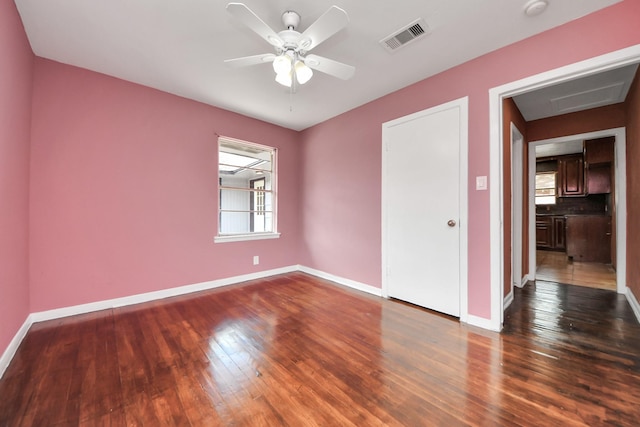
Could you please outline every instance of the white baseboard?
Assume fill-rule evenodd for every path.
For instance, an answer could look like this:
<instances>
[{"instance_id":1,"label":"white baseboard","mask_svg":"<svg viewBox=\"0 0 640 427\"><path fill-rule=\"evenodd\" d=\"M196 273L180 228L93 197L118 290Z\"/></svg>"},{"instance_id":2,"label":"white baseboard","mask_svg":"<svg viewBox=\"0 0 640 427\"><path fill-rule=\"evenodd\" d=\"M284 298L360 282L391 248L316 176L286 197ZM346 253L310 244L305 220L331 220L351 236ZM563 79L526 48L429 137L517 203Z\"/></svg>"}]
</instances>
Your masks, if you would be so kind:
<instances>
[{"instance_id":1,"label":"white baseboard","mask_svg":"<svg viewBox=\"0 0 640 427\"><path fill-rule=\"evenodd\" d=\"M226 286L243 282L296 271L298 266L290 266L281 268L269 270L205 282L177 287L135 295L62 308L33 313L31 314L33 323L80 314L142 303L191 293Z\"/></svg>"},{"instance_id":2,"label":"white baseboard","mask_svg":"<svg viewBox=\"0 0 640 427\"><path fill-rule=\"evenodd\" d=\"M142 303L235 284L248 281L296 271L300 271L350 288L377 296L382 298L382 289L359 282L300 265L296 265L238 276L177 287L124 297L32 313L28 317L0 358L0 378L1 378L31 326L34 323L81 314ZM467 318L460 320L472 325L491 330L496 330L489 320L469 315Z\"/></svg>"},{"instance_id":3,"label":"white baseboard","mask_svg":"<svg viewBox=\"0 0 640 427\"><path fill-rule=\"evenodd\" d=\"M19 329L0 358L0 377L1 379L6 370L9 365L22 341L26 335L33 322L32 316L30 314L23 324Z\"/></svg>"},{"instance_id":4,"label":"white baseboard","mask_svg":"<svg viewBox=\"0 0 640 427\"><path fill-rule=\"evenodd\" d=\"M638 321L639 323L640 321L640 305L638 301L633 293L630 288L629 289L627 286L625 295Z\"/></svg>"},{"instance_id":5,"label":"white baseboard","mask_svg":"<svg viewBox=\"0 0 640 427\"><path fill-rule=\"evenodd\" d=\"M302 272L346 286L358 290L380 297L384 298L381 288L377 288L370 285L344 278L303 266L298 266L298 270ZM493 324L491 320L471 315L466 315L461 314L459 322L489 330L499 332L500 328ZM513 299L513 294L511 294L511 298Z\"/></svg>"},{"instance_id":6,"label":"white baseboard","mask_svg":"<svg viewBox=\"0 0 640 427\"><path fill-rule=\"evenodd\" d=\"M501 327L495 326L491 319L487 319L472 315L469 314L467 318L467 324L491 331L500 332Z\"/></svg>"},{"instance_id":7,"label":"white baseboard","mask_svg":"<svg viewBox=\"0 0 640 427\"><path fill-rule=\"evenodd\" d=\"M503 308L503 309L507 309L510 306L514 299L514 293L512 290L508 295L504 297Z\"/></svg>"},{"instance_id":8,"label":"white baseboard","mask_svg":"<svg viewBox=\"0 0 640 427\"><path fill-rule=\"evenodd\" d=\"M56 309L39 312L31 313L0 357L0 379L14 356L18 348L32 324L39 322L102 310L120 307L187 294L200 291L226 286L252 280L293 272L299 270L299 266L291 266L281 268L199 283L140 294L124 297Z\"/></svg>"},{"instance_id":9,"label":"white baseboard","mask_svg":"<svg viewBox=\"0 0 640 427\"><path fill-rule=\"evenodd\" d=\"M524 288L527 283L531 280L533 280L531 275L527 274L522 278L520 285L519 283L519 286L516 282L516 286L517 286L520 288Z\"/></svg>"},{"instance_id":10,"label":"white baseboard","mask_svg":"<svg viewBox=\"0 0 640 427\"><path fill-rule=\"evenodd\" d=\"M332 281L345 286L361 291L377 296L382 297L382 289L369 285L349 279L337 276L324 272L304 266L299 265L298 270L305 273L327 280Z\"/></svg>"}]
</instances>

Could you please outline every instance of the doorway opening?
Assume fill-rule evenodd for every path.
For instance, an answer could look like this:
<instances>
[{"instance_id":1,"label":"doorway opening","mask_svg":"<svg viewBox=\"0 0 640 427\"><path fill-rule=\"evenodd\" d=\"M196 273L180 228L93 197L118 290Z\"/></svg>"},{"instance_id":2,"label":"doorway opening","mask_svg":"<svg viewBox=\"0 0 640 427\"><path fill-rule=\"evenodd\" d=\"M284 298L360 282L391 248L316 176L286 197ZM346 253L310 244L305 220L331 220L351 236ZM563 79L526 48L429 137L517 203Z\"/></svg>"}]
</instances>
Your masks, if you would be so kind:
<instances>
[{"instance_id":1,"label":"doorway opening","mask_svg":"<svg viewBox=\"0 0 640 427\"><path fill-rule=\"evenodd\" d=\"M504 161L504 145L511 142L503 140L502 130L503 122L503 100L508 98L554 85L640 62L640 44L631 47L503 85L490 90L490 182L498 183L490 191L491 302L491 329L501 331L503 322L505 301L503 292L505 279L503 264L507 251L511 248L505 247L505 233L512 233L512 229L505 230L503 226L505 217L504 202L505 189L503 185L505 172ZM616 163L615 178L617 185L615 190L616 216L615 224L616 230L615 256L617 269L617 290L622 293L626 291L626 193L625 148L624 128L621 128L621 141L616 140ZM528 279L535 278L536 252L534 239L528 239L529 268ZM529 209L529 236L535 236L535 220L532 216L536 209ZM519 241L523 245L521 236L516 236L513 242ZM530 179L528 184L531 192L533 184Z\"/></svg>"},{"instance_id":2,"label":"doorway opening","mask_svg":"<svg viewBox=\"0 0 640 427\"><path fill-rule=\"evenodd\" d=\"M544 280L560 283L612 290L622 294L626 292L625 271L626 267L626 216L626 131L623 127L529 142L528 156L529 170L528 210L529 214L529 264L532 268L529 280ZM591 185L593 194L588 195L589 179L584 179L586 187L582 189L585 196L558 198L561 205L536 205L536 173L545 173L549 169L559 170L558 175L560 181L556 187L561 194L564 186L569 185L563 177L563 161L589 160L584 141L611 144L612 156L608 171L609 183L606 190L596 190L595 183ZM548 167L550 162L545 159L558 159L559 167ZM599 176L594 171L593 179ZM583 165L581 171L587 170Z\"/></svg>"},{"instance_id":3,"label":"doorway opening","mask_svg":"<svg viewBox=\"0 0 640 427\"><path fill-rule=\"evenodd\" d=\"M535 244L530 246L532 253L532 264L535 268L534 280L546 281L613 291L625 292L624 282L618 287L616 269L617 265L616 246L618 227L616 227L617 209L616 178L626 179L624 172L619 178L614 171L620 167L626 170L624 157L617 163L615 153L624 150L625 138L624 128L568 136L553 140L533 141L529 143L530 169L529 179L533 184L529 193L529 209L532 213L530 219L535 226L530 229L530 238L535 239ZM553 177L554 185L550 190L545 188L546 177ZM568 172L573 172L571 161L579 166L578 174L566 176ZM575 190L581 193L568 197L562 197L566 192ZM555 194L548 197L548 191ZM617 148L616 140L621 144Z\"/></svg>"}]
</instances>

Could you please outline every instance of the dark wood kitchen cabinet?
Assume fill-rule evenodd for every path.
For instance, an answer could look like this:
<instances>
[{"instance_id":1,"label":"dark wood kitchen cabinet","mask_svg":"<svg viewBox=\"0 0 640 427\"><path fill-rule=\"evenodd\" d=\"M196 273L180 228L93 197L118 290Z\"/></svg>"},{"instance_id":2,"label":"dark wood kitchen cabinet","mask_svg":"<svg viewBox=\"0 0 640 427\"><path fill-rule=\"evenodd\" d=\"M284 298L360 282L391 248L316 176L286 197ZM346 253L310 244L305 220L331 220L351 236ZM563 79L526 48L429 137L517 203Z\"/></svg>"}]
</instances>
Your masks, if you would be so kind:
<instances>
[{"instance_id":1,"label":"dark wood kitchen cabinet","mask_svg":"<svg viewBox=\"0 0 640 427\"><path fill-rule=\"evenodd\" d=\"M577 261L611 263L611 217L603 215L573 215L566 217L566 243L567 255Z\"/></svg>"},{"instance_id":2,"label":"dark wood kitchen cabinet","mask_svg":"<svg viewBox=\"0 0 640 427\"><path fill-rule=\"evenodd\" d=\"M553 249L564 250L566 246L565 242L566 238L565 235L565 231L566 221L564 216L552 216L553 236Z\"/></svg>"},{"instance_id":3,"label":"dark wood kitchen cabinet","mask_svg":"<svg viewBox=\"0 0 640 427\"><path fill-rule=\"evenodd\" d=\"M538 215L536 218L536 245L538 249L565 250L565 220L564 216L543 215Z\"/></svg>"},{"instance_id":4,"label":"dark wood kitchen cabinet","mask_svg":"<svg viewBox=\"0 0 640 427\"><path fill-rule=\"evenodd\" d=\"M587 176L587 190L588 194L607 194L611 192L612 172L611 164L595 164L593 165L588 165Z\"/></svg>"},{"instance_id":5,"label":"dark wood kitchen cabinet","mask_svg":"<svg viewBox=\"0 0 640 427\"><path fill-rule=\"evenodd\" d=\"M585 140L584 143L585 160L588 165L612 163L614 160L614 151L615 137L611 136L612 137L607 137L589 140Z\"/></svg>"},{"instance_id":6,"label":"dark wood kitchen cabinet","mask_svg":"<svg viewBox=\"0 0 640 427\"><path fill-rule=\"evenodd\" d=\"M584 172L585 172L583 156L581 155L570 155L559 157L558 166L558 184L559 196L564 197L576 197L585 196L585 185Z\"/></svg>"},{"instance_id":7,"label":"dark wood kitchen cabinet","mask_svg":"<svg viewBox=\"0 0 640 427\"><path fill-rule=\"evenodd\" d=\"M536 247L540 249L548 249L552 248L553 242L553 235L552 237L553 229L552 224L550 216L536 216Z\"/></svg>"},{"instance_id":8,"label":"dark wood kitchen cabinet","mask_svg":"<svg viewBox=\"0 0 640 427\"><path fill-rule=\"evenodd\" d=\"M586 183L586 192L589 194L606 194L612 191L613 174L614 150L615 137L607 137L591 140L584 141L585 149Z\"/></svg>"}]
</instances>

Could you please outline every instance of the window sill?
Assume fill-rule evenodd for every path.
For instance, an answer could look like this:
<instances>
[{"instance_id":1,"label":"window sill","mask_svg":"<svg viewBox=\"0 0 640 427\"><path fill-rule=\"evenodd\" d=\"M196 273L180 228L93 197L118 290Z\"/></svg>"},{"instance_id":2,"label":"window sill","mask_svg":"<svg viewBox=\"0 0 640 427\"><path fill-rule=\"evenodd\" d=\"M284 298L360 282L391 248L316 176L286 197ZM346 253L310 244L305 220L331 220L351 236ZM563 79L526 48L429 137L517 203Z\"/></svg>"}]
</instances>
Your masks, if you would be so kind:
<instances>
[{"instance_id":1,"label":"window sill","mask_svg":"<svg viewBox=\"0 0 640 427\"><path fill-rule=\"evenodd\" d=\"M222 243L242 241L262 240L267 239L276 239L280 237L280 233L254 233L250 234L224 235L214 237L214 243Z\"/></svg>"}]
</instances>

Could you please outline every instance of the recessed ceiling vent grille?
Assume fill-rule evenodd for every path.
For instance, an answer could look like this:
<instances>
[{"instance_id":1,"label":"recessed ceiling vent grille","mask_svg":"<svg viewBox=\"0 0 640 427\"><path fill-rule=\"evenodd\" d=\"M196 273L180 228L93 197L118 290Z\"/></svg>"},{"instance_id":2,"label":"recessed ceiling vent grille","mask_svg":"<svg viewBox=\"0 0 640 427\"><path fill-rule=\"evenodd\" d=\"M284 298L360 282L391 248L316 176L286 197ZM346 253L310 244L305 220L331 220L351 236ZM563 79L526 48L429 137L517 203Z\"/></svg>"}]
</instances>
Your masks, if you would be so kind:
<instances>
[{"instance_id":1,"label":"recessed ceiling vent grille","mask_svg":"<svg viewBox=\"0 0 640 427\"><path fill-rule=\"evenodd\" d=\"M429 34L429 29L424 19L420 18L380 41L380 44L386 49L391 52L393 52L404 46Z\"/></svg>"}]
</instances>

